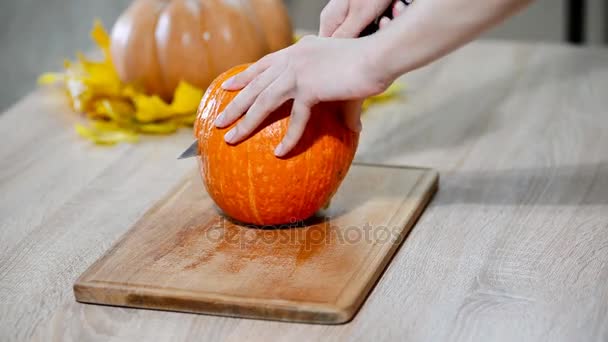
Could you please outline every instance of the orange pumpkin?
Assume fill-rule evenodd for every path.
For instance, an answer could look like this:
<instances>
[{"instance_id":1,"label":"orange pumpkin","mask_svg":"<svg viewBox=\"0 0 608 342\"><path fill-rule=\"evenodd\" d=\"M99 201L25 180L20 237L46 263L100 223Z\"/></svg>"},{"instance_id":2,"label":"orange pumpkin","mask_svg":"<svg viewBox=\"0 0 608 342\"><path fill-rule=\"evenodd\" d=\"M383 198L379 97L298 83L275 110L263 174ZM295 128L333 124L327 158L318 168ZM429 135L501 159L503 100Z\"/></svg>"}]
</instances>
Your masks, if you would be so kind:
<instances>
[{"instance_id":1,"label":"orange pumpkin","mask_svg":"<svg viewBox=\"0 0 608 342\"><path fill-rule=\"evenodd\" d=\"M287 11L281 0L135 0L131 5L119 18L113 28L111 38L111 50L113 62L121 79L128 83L134 82L143 85L148 92L159 95L165 99L170 99L180 80L184 80L202 89L206 88L217 75L231 67L243 63L252 62L269 53L290 45L293 40L293 33Z\"/></svg>"},{"instance_id":2,"label":"orange pumpkin","mask_svg":"<svg viewBox=\"0 0 608 342\"><path fill-rule=\"evenodd\" d=\"M323 103L314 107L303 137L292 151L284 158L275 158L274 149L286 134L293 101L286 103L270 115L257 131L246 140L236 145L229 145L224 140L224 135L232 126L222 129L214 127L214 121L232 99L237 95L239 91L224 91L220 85L230 77L244 70L248 66L242 65L223 73L210 85L202 100L194 129L200 149L199 165L205 187L217 206L229 216L241 222L259 225L275 225L292 223L307 219L327 203L336 191L351 165L356 150L359 134L349 130L343 123L339 105L335 103Z\"/></svg>"}]
</instances>

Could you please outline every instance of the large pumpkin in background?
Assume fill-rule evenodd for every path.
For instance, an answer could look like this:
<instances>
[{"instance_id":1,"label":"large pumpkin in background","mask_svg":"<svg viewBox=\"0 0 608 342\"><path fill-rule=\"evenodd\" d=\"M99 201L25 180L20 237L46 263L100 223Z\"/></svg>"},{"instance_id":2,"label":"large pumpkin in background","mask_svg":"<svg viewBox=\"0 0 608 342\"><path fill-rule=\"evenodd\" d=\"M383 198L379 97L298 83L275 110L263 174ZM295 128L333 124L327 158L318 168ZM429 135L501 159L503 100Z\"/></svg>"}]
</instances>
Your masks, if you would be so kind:
<instances>
[{"instance_id":1,"label":"large pumpkin in background","mask_svg":"<svg viewBox=\"0 0 608 342\"><path fill-rule=\"evenodd\" d=\"M288 126L292 102L287 102L272 114L250 138L236 145L229 145L224 140L224 135L231 127L221 129L214 127L214 120L238 93L222 90L220 85L230 77L244 70L247 66L243 65L234 68L221 75L209 86L200 105L194 131L198 141L200 153L199 163L203 181L209 194L218 206L229 216L241 222L259 225L274 225L298 222L308 218L327 203L336 191L351 165L356 150L359 134L351 131L344 125L340 111L340 106L335 103L323 103L314 107L303 137L292 151L284 158L276 158L273 151L283 138Z\"/></svg>"},{"instance_id":2,"label":"large pumpkin in background","mask_svg":"<svg viewBox=\"0 0 608 342\"><path fill-rule=\"evenodd\" d=\"M184 80L202 89L206 88L216 76L229 68L239 64L253 62L265 55L290 45L293 40L293 32L286 9L281 0L135 0L119 18L112 29L111 50L113 62L121 79L129 83L133 82L141 84L150 93L159 95L165 99L170 99L180 80Z\"/></svg>"}]
</instances>

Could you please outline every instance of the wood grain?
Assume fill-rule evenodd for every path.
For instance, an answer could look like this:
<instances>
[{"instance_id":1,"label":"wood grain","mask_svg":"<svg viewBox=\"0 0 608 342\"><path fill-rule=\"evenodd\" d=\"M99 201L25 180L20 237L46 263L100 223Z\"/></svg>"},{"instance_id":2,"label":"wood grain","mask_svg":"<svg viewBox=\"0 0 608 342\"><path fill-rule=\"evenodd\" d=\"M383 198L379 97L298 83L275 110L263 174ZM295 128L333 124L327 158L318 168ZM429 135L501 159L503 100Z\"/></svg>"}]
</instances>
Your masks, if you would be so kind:
<instances>
[{"instance_id":1,"label":"wood grain","mask_svg":"<svg viewBox=\"0 0 608 342\"><path fill-rule=\"evenodd\" d=\"M347 324L332 326L298 324L76 304L71 287L75 280L145 213L146 209L176 185L194 166L174 159L191 141L191 132L108 149L94 147L76 137L70 124L76 119L54 93L38 92L0 116L0 279L0 335L2 340L78 341L97 340L146 341L225 340L296 341L300 340L515 341L608 341L608 108L608 51L551 45L484 41L467 46L438 63L404 77L406 88L403 100L375 107L366 113L357 161L430 167L440 170L442 186L353 320Z\"/></svg>"},{"instance_id":2,"label":"wood grain","mask_svg":"<svg viewBox=\"0 0 608 342\"><path fill-rule=\"evenodd\" d=\"M257 227L238 224L219 214L203 187L198 170L189 175L162 200L150 209L123 238L81 276L74 285L75 298L80 302L288 321L332 324L343 323L351 319L438 187L438 174L432 170L354 164L343 184L327 210L305 222L297 222L277 227Z\"/></svg>"}]
</instances>

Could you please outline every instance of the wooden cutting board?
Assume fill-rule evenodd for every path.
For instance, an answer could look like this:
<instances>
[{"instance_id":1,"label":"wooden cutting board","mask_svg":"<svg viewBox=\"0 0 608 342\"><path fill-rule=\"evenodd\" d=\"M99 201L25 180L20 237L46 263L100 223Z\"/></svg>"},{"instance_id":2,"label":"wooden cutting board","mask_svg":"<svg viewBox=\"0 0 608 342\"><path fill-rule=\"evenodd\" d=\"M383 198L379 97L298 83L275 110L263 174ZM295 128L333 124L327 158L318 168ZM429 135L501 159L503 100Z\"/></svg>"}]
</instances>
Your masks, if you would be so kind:
<instances>
[{"instance_id":1,"label":"wooden cutting board","mask_svg":"<svg viewBox=\"0 0 608 342\"><path fill-rule=\"evenodd\" d=\"M434 170L370 165L353 165L340 189L333 199L329 209L308 221L279 229L263 229L238 225L220 215L207 195L197 172L193 172L151 209L102 257L93 264L75 283L74 290L77 301L89 303L289 321L334 324L347 322L352 318L437 189L439 176Z\"/></svg>"}]
</instances>

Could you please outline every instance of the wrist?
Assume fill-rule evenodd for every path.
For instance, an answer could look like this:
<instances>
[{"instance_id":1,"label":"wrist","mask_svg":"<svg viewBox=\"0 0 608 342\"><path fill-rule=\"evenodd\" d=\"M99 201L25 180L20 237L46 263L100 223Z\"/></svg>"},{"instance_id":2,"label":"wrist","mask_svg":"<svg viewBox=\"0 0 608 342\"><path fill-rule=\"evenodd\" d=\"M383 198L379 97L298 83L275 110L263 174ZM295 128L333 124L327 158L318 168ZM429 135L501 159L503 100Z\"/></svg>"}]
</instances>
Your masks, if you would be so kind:
<instances>
[{"instance_id":1,"label":"wrist","mask_svg":"<svg viewBox=\"0 0 608 342\"><path fill-rule=\"evenodd\" d=\"M365 46L364 51L366 51L363 60L364 65L362 69L368 81L373 85L374 95L381 93L387 89L401 74L390 64L394 63L391 59L389 41L379 34L375 34L365 38L361 38L364 42Z\"/></svg>"}]
</instances>

